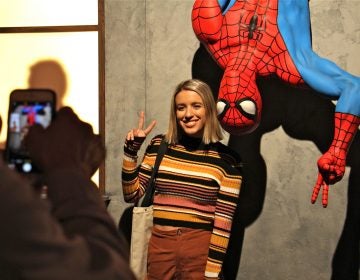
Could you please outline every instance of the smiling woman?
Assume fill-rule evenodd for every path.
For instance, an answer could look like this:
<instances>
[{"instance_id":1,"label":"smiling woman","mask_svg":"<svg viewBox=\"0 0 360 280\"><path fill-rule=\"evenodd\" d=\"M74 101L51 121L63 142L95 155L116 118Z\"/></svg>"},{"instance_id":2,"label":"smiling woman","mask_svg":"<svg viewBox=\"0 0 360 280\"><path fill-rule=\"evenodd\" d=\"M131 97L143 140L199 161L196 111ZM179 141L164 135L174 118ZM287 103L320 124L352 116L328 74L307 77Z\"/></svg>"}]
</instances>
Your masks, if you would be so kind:
<instances>
[{"instance_id":1,"label":"smiling woman","mask_svg":"<svg viewBox=\"0 0 360 280\"><path fill-rule=\"evenodd\" d=\"M175 277L181 279L221 279L222 265L228 246L233 218L239 195L242 180L241 161L237 154L228 147L221 143L222 135L220 125L217 119L215 102L211 90L207 84L199 80L192 80L182 81L175 89L171 103L169 126L166 134L155 136L147 148L141 164L137 167L137 154L147 135L151 132L155 125L154 121L145 128L144 123L144 113L140 115L138 127L130 130L126 136L122 172L122 185L125 202L136 202L148 191L150 176L163 139L169 145L159 166L155 183L155 191L153 199L153 227L147 254L147 279L171 279Z\"/></svg>"},{"instance_id":2,"label":"smiling woman","mask_svg":"<svg viewBox=\"0 0 360 280\"><path fill-rule=\"evenodd\" d=\"M102 119L104 119L101 101L104 95L104 78L103 1L93 0L79 0L75 1L69 0L54 1L40 0L13 0L13 1L0 1L0 38L1 42L0 51L0 76L4 78L0 86L2 100L0 104L0 114L3 119L3 129L0 135L0 149L3 149L6 138L8 102L8 96L13 89L36 88L49 88L56 92L58 106L71 106L83 120L92 124L95 133L102 133ZM100 173L100 188L103 189L103 180ZM82 101L86 98L86 103Z\"/></svg>"}]
</instances>

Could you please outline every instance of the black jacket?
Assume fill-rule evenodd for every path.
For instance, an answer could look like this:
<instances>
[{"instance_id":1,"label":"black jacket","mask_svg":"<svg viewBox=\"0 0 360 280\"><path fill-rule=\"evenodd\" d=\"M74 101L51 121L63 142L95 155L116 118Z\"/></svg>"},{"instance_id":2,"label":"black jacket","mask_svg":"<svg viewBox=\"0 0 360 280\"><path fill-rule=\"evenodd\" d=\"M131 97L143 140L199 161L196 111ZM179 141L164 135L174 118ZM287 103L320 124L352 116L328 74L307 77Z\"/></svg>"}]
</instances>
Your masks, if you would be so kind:
<instances>
[{"instance_id":1,"label":"black jacket","mask_svg":"<svg viewBox=\"0 0 360 280\"><path fill-rule=\"evenodd\" d=\"M95 184L74 170L60 170L46 176L46 183L48 187L48 200L40 199L28 182L7 168L0 159L0 221L1 225L0 234L0 280L25 279L64 280L69 279L80 280L135 279L129 267L127 243L120 236L112 219L108 213Z\"/></svg>"}]
</instances>

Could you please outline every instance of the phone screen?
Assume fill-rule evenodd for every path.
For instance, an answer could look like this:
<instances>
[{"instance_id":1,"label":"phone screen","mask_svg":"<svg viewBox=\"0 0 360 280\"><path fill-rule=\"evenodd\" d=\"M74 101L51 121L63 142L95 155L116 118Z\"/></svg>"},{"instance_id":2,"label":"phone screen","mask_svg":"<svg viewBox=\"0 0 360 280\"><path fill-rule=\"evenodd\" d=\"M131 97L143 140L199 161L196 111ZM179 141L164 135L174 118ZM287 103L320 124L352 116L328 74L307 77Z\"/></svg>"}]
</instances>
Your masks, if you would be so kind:
<instances>
[{"instance_id":1,"label":"phone screen","mask_svg":"<svg viewBox=\"0 0 360 280\"><path fill-rule=\"evenodd\" d=\"M23 173L39 172L31 160L24 144L24 139L32 125L39 124L45 128L48 127L52 120L54 105L51 101L10 101L8 120L7 156L7 160L9 167Z\"/></svg>"}]
</instances>

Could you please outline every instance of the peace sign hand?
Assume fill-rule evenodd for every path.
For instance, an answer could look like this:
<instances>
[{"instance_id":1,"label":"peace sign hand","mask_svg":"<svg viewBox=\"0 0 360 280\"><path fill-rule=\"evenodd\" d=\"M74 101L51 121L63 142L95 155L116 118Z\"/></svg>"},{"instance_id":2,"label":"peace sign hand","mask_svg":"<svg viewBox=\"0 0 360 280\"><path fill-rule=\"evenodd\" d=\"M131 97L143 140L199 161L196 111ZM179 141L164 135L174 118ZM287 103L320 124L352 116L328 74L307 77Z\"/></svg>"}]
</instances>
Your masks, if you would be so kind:
<instances>
[{"instance_id":1,"label":"peace sign hand","mask_svg":"<svg viewBox=\"0 0 360 280\"><path fill-rule=\"evenodd\" d=\"M134 140L135 137L145 137L152 131L156 124L156 122L157 121L153 120L148 127L144 129L144 125L145 115L143 111L141 111L140 114L138 124L138 128L131 129L127 134L126 139L127 141Z\"/></svg>"},{"instance_id":2,"label":"peace sign hand","mask_svg":"<svg viewBox=\"0 0 360 280\"><path fill-rule=\"evenodd\" d=\"M314 204L322 187L322 203L324 208L326 208L328 204L328 200L329 186L330 184L334 184L339 181L340 181L343 176L345 172L346 160L346 152L342 149L335 149L334 147L330 147L328 151L319 158L318 163L318 178L314 187L311 199L311 202Z\"/></svg>"}]
</instances>

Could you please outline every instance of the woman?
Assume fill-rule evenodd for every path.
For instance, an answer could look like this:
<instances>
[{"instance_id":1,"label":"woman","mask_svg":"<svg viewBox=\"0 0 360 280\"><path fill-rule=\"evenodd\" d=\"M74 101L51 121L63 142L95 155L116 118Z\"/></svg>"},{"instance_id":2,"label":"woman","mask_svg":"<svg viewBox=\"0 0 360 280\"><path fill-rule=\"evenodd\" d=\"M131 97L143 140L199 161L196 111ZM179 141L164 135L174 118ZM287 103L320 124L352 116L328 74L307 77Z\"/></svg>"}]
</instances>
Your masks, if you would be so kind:
<instances>
[{"instance_id":1,"label":"woman","mask_svg":"<svg viewBox=\"0 0 360 280\"><path fill-rule=\"evenodd\" d=\"M217 119L215 102L211 90L207 84L198 80L186 80L177 86L172 99L169 125L167 134L155 136L147 148L141 165L137 169L137 153L145 139L155 126L155 120L144 130L144 112L140 115L138 128L133 129L128 132L125 143L122 174L123 192L126 202L136 202L145 194L159 146L164 136L169 145L158 171L155 187L154 203L154 225L148 251L148 279L164 280L169 279L219 279L223 261L228 245L233 217L238 199L242 179L240 167L240 160L236 153L226 146L219 142L222 138L222 131Z\"/></svg>"}]
</instances>

